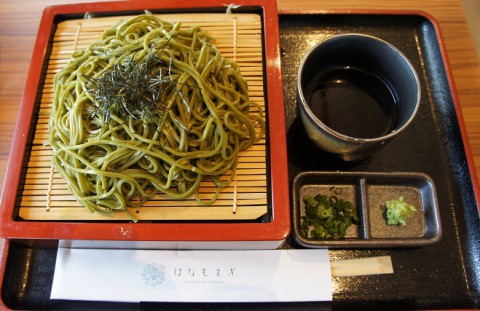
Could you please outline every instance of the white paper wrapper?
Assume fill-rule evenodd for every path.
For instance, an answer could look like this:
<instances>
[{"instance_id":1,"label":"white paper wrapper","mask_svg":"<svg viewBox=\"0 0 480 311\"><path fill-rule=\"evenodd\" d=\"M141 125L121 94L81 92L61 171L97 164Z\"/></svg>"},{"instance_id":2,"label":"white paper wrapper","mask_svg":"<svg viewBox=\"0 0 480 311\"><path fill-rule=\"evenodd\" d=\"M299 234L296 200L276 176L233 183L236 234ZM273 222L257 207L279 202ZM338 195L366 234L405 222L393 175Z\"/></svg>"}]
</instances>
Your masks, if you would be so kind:
<instances>
[{"instance_id":1,"label":"white paper wrapper","mask_svg":"<svg viewBox=\"0 0 480 311\"><path fill-rule=\"evenodd\" d=\"M90 249L58 248L57 258L51 295L51 299L133 302L147 301L166 302L264 302L287 301L331 301L332 297L331 274L328 250L314 250L196 251Z\"/></svg>"}]
</instances>

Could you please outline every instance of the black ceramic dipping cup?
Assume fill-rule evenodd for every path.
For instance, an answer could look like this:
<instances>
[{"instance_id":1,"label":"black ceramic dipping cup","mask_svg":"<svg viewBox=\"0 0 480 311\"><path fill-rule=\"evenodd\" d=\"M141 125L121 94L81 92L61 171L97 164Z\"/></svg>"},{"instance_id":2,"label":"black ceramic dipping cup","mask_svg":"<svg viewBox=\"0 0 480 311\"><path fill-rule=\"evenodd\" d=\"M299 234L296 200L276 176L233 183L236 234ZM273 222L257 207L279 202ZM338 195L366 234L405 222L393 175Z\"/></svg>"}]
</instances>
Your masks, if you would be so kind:
<instances>
[{"instance_id":1,"label":"black ceramic dipping cup","mask_svg":"<svg viewBox=\"0 0 480 311\"><path fill-rule=\"evenodd\" d=\"M387 142L401 133L414 119L420 102L421 92L418 76L408 59L396 48L386 41L371 36L360 34L343 34L330 37L311 48L300 63L297 80L297 104L299 117L309 139L320 149L333 158L348 162L363 160Z\"/></svg>"}]
</instances>

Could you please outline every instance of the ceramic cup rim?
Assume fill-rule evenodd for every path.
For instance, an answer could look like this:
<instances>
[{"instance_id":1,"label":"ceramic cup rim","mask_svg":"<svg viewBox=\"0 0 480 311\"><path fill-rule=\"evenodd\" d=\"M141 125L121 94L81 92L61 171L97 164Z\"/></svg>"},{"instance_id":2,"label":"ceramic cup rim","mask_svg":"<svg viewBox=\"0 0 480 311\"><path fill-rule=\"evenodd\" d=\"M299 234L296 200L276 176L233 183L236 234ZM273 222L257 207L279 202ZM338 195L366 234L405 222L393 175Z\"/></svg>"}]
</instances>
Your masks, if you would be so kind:
<instances>
[{"instance_id":1,"label":"ceramic cup rim","mask_svg":"<svg viewBox=\"0 0 480 311\"><path fill-rule=\"evenodd\" d=\"M356 33L346 33L331 36L317 43L307 51L301 60L297 74L297 93L300 98L298 105L301 105L303 109L311 120L324 131L333 136L341 140L354 143L373 143L386 141L396 136L407 128L414 119L420 106L421 94L421 88L418 75L412 64L406 56L398 49L390 43L377 37L371 35ZM370 138L366 138L356 137L344 134L333 129L328 126L315 115L310 108L304 96L304 93L302 85L302 78L304 66L314 52L327 43L334 40L348 39L350 38L359 38L376 41L384 45L393 51L400 57L400 59L406 63L415 81L417 92L415 107L407 121L399 127L399 128L381 136Z\"/></svg>"}]
</instances>

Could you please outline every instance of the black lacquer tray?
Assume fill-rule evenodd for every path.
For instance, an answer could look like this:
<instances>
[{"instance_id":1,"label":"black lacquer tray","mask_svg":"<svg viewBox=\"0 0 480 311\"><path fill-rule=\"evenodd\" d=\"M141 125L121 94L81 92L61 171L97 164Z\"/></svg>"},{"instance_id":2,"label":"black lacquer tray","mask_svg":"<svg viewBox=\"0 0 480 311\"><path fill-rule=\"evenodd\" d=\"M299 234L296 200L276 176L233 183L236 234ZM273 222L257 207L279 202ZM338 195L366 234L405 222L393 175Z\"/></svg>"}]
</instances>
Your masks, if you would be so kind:
<instances>
[{"instance_id":1,"label":"black lacquer tray","mask_svg":"<svg viewBox=\"0 0 480 311\"><path fill-rule=\"evenodd\" d=\"M283 80L284 86L290 184L298 173L309 171L378 172L412 172L429 175L435 183L443 232L442 240L434 244L417 247L382 249L338 249L329 251L332 259L387 255L391 256L394 270L394 274L339 278L333 280L333 302L276 303L264 304L181 304L170 303L126 304L99 302L55 301L49 300L56 255L56 248L32 247L12 241L9 246L6 266L2 288L2 298L7 307L14 309L46 309L187 310L281 310L366 309L370 310L389 309L480 308L480 225L478 208L449 82L446 68L442 55L439 38L433 22L425 16L412 14L296 14L280 16ZM420 110L415 120L405 132L365 161L356 164L344 165L323 160L308 142L302 140L302 130L296 118L296 70L301 57L314 44L329 35L351 32L370 34L385 39L401 50L412 62L420 77L423 95ZM289 239L284 248L301 248L293 240Z\"/></svg>"}]
</instances>

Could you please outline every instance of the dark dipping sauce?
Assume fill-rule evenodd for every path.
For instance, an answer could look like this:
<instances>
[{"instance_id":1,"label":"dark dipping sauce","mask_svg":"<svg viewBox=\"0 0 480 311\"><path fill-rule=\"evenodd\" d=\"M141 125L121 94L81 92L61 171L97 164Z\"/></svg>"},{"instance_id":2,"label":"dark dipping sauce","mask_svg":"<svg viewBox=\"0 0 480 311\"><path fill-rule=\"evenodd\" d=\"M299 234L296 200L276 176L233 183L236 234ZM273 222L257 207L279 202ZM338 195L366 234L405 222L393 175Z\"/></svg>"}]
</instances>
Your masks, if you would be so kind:
<instances>
[{"instance_id":1,"label":"dark dipping sauce","mask_svg":"<svg viewBox=\"0 0 480 311\"><path fill-rule=\"evenodd\" d=\"M377 75L354 67L346 66L331 68L318 73L310 80L305 89L306 99L313 113L328 127L339 133L357 138L374 138L383 136L395 130L396 116L396 97L387 83Z\"/></svg>"}]
</instances>

